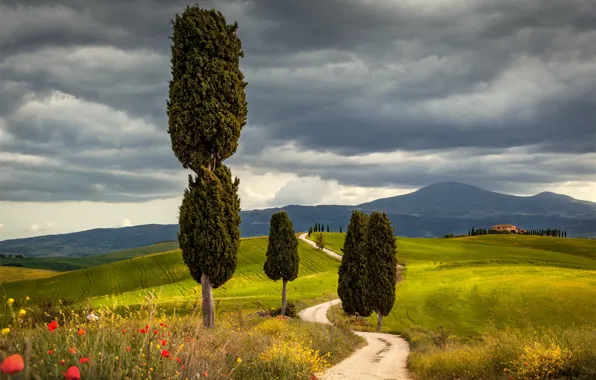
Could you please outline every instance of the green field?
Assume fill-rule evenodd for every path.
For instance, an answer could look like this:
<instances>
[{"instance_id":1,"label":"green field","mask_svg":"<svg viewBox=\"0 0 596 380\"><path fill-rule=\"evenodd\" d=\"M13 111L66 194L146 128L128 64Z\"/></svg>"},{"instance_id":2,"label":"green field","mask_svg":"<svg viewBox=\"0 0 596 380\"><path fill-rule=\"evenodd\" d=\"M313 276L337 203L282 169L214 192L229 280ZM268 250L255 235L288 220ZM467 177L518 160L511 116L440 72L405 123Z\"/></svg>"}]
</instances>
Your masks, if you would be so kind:
<instances>
[{"instance_id":1,"label":"green field","mask_svg":"<svg viewBox=\"0 0 596 380\"><path fill-rule=\"evenodd\" d=\"M469 238L449 239L397 238L399 261L408 263L405 280L398 285L395 307L383 324L387 331L400 332L414 326L432 330L443 324L459 336L474 336L484 331L491 322L498 326L517 326L529 321L542 325L596 322L596 263L593 257L596 247L595 240L506 235L488 235ZM18 298L45 294L55 298L64 298L80 301L90 298L95 306L115 302L131 305L138 304L147 291L156 293L161 301L175 305L192 303L200 298L200 287L189 275L178 250L149 255L145 253L159 248L152 246L108 255L103 260L116 259L120 261L61 274L53 277L3 284L7 296ZM242 239L238 259L238 268L233 278L214 292L219 309L255 309L257 301L268 307L279 305L281 283L270 281L263 273L267 238ZM311 305L318 300L336 295L338 262L300 241L301 268L299 278L288 285L289 298L301 306ZM339 253L345 234L325 233L327 248Z\"/></svg>"},{"instance_id":2,"label":"green field","mask_svg":"<svg viewBox=\"0 0 596 380\"><path fill-rule=\"evenodd\" d=\"M49 257L37 258L23 258L25 259L7 258L3 259L4 266L13 266L36 269L44 269L61 272L70 271L89 268L107 264L145 255L164 252L174 250L178 248L178 242L164 242L156 244L108 253L94 256L90 256L82 258Z\"/></svg>"},{"instance_id":3,"label":"green field","mask_svg":"<svg viewBox=\"0 0 596 380\"><path fill-rule=\"evenodd\" d=\"M596 322L596 261L593 256L596 251L596 241L581 239L566 239L547 237L507 235L486 235L468 238L452 239L397 238L398 258L408 263L404 281L398 285L395 305L391 313L384 320L385 330L393 332L402 332L412 327L434 330L441 325L451 329L457 336L474 336L483 332L492 321L497 327L518 326L530 322L536 325L547 325L552 326ZM334 233L324 233L327 248L339 253L346 234ZM370 317L371 324L376 318Z\"/></svg>"},{"instance_id":4,"label":"green field","mask_svg":"<svg viewBox=\"0 0 596 380\"><path fill-rule=\"evenodd\" d=\"M596 270L596 241L586 239L558 238L535 236L497 235L486 235L481 236L451 239L435 238L415 238L397 237L397 257L402 261L432 264L442 262L497 259L508 260L535 260L556 263L592 267ZM345 233L323 233L326 248L340 254L345 237ZM312 233L310 239L314 241L316 233Z\"/></svg>"},{"instance_id":5,"label":"green field","mask_svg":"<svg viewBox=\"0 0 596 380\"><path fill-rule=\"evenodd\" d=\"M200 286L191 278L178 249L170 252L148 255L96 267L69 272L47 279L31 280L5 284L4 288L8 296L16 299L28 296L34 297L44 294L56 299L63 298L80 301L90 297L95 305L110 303L115 299L122 304L136 304L149 290L159 295L160 299L167 302L177 302L196 301L200 296ZM278 304L281 296L281 282L273 282L264 275L263 268L267 246L267 239L242 239L238 256L238 267L233 278L220 288L214 291L215 300L231 307L256 308L255 300L269 307ZM305 243L300 241L299 252L301 258L299 278L288 285L288 297L301 305L309 304L322 297L324 292L335 293L338 263Z\"/></svg>"},{"instance_id":6,"label":"green field","mask_svg":"<svg viewBox=\"0 0 596 380\"><path fill-rule=\"evenodd\" d=\"M44 278L53 276L57 274L57 272L47 270L4 266L0 266L0 284L31 279Z\"/></svg>"}]
</instances>

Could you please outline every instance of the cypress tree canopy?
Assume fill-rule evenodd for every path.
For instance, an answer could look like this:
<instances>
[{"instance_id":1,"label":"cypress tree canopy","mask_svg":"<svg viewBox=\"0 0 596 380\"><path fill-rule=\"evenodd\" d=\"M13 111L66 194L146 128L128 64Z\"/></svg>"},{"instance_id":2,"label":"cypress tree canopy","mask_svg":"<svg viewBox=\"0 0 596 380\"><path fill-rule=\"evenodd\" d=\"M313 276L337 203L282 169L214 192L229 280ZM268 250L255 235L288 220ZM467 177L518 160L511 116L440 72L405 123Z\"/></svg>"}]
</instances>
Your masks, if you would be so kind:
<instances>
[{"instance_id":1,"label":"cypress tree canopy","mask_svg":"<svg viewBox=\"0 0 596 380\"><path fill-rule=\"evenodd\" d=\"M181 15L177 14L172 22L173 26L171 66L172 78L170 82L167 109L169 121L168 132L171 138L172 149L184 168L189 168L196 172L201 165L206 166L214 162L214 158L219 162L229 157L236 152L241 130L246 123L247 107L244 77L239 67L239 58L243 56L241 41L236 35L238 24L228 25L224 17L219 11L202 9L198 6L188 6Z\"/></svg>"},{"instance_id":2,"label":"cypress tree canopy","mask_svg":"<svg viewBox=\"0 0 596 380\"><path fill-rule=\"evenodd\" d=\"M240 222L239 212L239 199L237 195L238 181L231 182L229 169L223 166L214 172L200 167L196 177L189 176L189 184L184 194L179 217L180 230L178 238L184 262L188 267L193 278L200 284L202 273L208 274L214 288L219 287L232 277L237 265L236 255L239 244L239 235L238 226Z\"/></svg>"},{"instance_id":3,"label":"cypress tree canopy","mask_svg":"<svg viewBox=\"0 0 596 380\"><path fill-rule=\"evenodd\" d=\"M297 278L299 267L298 240L296 236L290 219L285 211L281 211L272 215L270 222L270 231L264 267L265 274L271 279L275 281L282 279L287 281L291 281Z\"/></svg>"},{"instance_id":4,"label":"cypress tree canopy","mask_svg":"<svg viewBox=\"0 0 596 380\"><path fill-rule=\"evenodd\" d=\"M393 307L395 300L395 290L397 275L396 243L391 222L385 213L374 212L370 215L368 223L366 243L367 255L367 265L368 303L373 310L384 316L388 315Z\"/></svg>"},{"instance_id":5,"label":"cypress tree canopy","mask_svg":"<svg viewBox=\"0 0 596 380\"><path fill-rule=\"evenodd\" d=\"M368 216L360 211L354 210L352 213L349 224L347 228L345 241L342 249L343 255L341 263L338 272L339 277L338 282L338 294L342 302L342 307L347 315L351 315L358 314L362 316L367 316L371 314L371 309L368 304L367 295L367 277L366 256L367 252L366 247L366 239Z\"/></svg>"}]
</instances>

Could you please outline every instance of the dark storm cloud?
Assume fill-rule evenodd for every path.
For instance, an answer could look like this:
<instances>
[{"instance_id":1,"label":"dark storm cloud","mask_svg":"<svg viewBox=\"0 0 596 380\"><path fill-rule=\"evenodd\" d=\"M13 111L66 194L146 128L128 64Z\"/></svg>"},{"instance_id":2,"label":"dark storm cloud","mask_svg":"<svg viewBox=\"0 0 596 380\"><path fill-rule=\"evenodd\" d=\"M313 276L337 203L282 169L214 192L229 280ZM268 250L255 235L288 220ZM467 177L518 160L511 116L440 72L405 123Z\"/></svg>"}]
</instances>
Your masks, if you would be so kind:
<instances>
[{"instance_id":1,"label":"dark storm cloud","mask_svg":"<svg viewBox=\"0 0 596 380\"><path fill-rule=\"evenodd\" d=\"M285 170L360 186L420 186L435 182L457 180L505 191L516 191L525 184L595 179L596 173L578 157L560 170L553 164L540 171L522 167L532 162L531 154L562 154L569 156L596 151L596 4L591 1L456 1L431 7L414 1L264 0L244 1L221 0L201 3L204 7L217 6L231 22L238 20L246 58L241 63L248 82L249 121L231 164L254 164L254 170ZM56 200L79 199L123 201L179 192L180 183L158 178L108 174L103 169L132 173L149 169L170 172L180 168L169 148L165 107L169 75L170 20L188 4L184 1L106 0L0 1L3 24L0 28L0 151L14 155L3 160L0 176L18 171L14 154L36 155L79 164L83 171L22 168L32 175L15 177L0 187L0 200ZM428 163L380 165L349 163L330 166L280 163L274 156L263 158L264 149L292 141L298 149L333 152L345 156L402 150L415 154L421 151L448 151L463 148L475 153L437 171ZM56 108L56 115L37 109L20 109L33 101L44 102L54 91L77 96L76 114L92 114L87 120L68 115L67 108ZM501 153L510 147L525 147L526 155L518 166L482 167L474 165L486 152ZM53 172L69 189L49 186L36 178L51 179ZM146 123L131 131L125 131L126 123ZM127 117L102 117L122 111Z\"/></svg>"}]
</instances>

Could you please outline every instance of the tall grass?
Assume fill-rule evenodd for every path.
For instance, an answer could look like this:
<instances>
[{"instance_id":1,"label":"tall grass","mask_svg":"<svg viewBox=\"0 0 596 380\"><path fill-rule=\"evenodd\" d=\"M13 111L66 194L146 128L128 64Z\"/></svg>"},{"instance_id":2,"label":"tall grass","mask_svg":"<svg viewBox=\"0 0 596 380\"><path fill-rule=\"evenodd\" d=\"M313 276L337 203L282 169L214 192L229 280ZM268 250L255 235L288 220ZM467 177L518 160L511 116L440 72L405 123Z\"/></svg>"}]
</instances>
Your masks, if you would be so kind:
<instances>
[{"instance_id":1,"label":"tall grass","mask_svg":"<svg viewBox=\"0 0 596 380\"><path fill-rule=\"evenodd\" d=\"M57 308L57 314L47 313L40 315L40 310L25 301L17 307L14 301L2 299L7 309L3 314L10 316L9 326L0 334L0 362L10 355L19 354L25 358L25 368L18 374L24 379L63 378L62 373L73 367L80 369L82 379L201 379L310 379L316 373L348 356L361 342L361 338L347 331L329 326L302 322L296 319L255 317L239 311L219 317L217 328L209 330L202 328L198 309L189 315L179 315L174 311L166 313L155 305L155 297L147 296L145 307L132 309L127 306L113 306L100 309L81 308L77 310L67 307ZM91 314L98 317L95 322L88 319ZM6 375L0 372L0 379L7 379ZM54 329L48 323L56 323L58 327Z\"/></svg>"},{"instance_id":2,"label":"tall grass","mask_svg":"<svg viewBox=\"0 0 596 380\"><path fill-rule=\"evenodd\" d=\"M411 372L419 379L455 380L490 379L596 379L596 325L570 326L537 328L530 326L515 328L496 329L493 325L481 337L473 339L462 339L445 334L445 330L432 332L416 328L411 329L403 335L410 343L412 351L408 363Z\"/></svg>"}]
</instances>

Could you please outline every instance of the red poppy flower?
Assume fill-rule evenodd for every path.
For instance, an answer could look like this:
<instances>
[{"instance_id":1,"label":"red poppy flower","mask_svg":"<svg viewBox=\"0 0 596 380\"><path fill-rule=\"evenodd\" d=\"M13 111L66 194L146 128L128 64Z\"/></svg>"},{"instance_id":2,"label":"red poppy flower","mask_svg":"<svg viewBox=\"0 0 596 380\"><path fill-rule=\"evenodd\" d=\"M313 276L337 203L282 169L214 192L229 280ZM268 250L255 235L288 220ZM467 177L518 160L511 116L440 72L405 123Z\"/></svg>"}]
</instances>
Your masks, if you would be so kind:
<instances>
[{"instance_id":1,"label":"red poppy flower","mask_svg":"<svg viewBox=\"0 0 596 380\"><path fill-rule=\"evenodd\" d=\"M76 334L80 336L85 334L85 330L83 329L81 329L77 332L78 333Z\"/></svg>"},{"instance_id":2,"label":"red poppy flower","mask_svg":"<svg viewBox=\"0 0 596 380\"><path fill-rule=\"evenodd\" d=\"M75 366L71 366L66 372L63 372L63 376L64 376L66 380L80 380L80 372L79 368Z\"/></svg>"},{"instance_id":3,"label":"red poppy flower","mask_svg":"<svg viewBox=\"0 0 596 380\"><path fill-rule=\"evenodd\" d=\"M166 325L162 322L161 321L159 325L162 327L163 327Z\"/></svg>"},{"instance_id":4,"label":"red poppy flower","mask_svg":"<svg viewBox=\"0 0 596 380\"><path fill-rule=\"evenodd\" d=\"M69 351L71 354L76 354L77 352L76 348L72 347L74 348L70 348Z\"/></svg>"},{"instance_id":5,"label":"red poppy flower","mask_svg":"<svg viewBox=\"0 0 596 380\"><path fill-rule=\"evenodd\" d=\"M79 361L81 364L88 363L89 363L90 359L89 361L89 358L83 358L85 357L81 358L80 357Z\"/></svg>"},{"instance_id":6,"label":"red poppy flower","mask_svg":"<svg viewBox=\"0 0 596 380\"><path fill-rule=\"evenodd\" d=\"M126 351L130 352L131 351L131 347L129 346L127 346L126 349Z\"/></svg>"},{"instance_id":7,"label":"red poppy flower","mask_svg":"<svg viewBox=\"0 0 596 380\"><path fill-rule=\"evenodd\" d=\"M0 371L8 375L12 375L18 373L24 369L24 361L22 356L18 354L7 356L4 360L0 365Z\"/></svg>"},{"instance_id":8,"label":"red poppy flower","mask_svg":"<svg viewBox=\"0 0 596 380\"><path fill-rule=\"evenodd\" d=\"M204 371L203 373L202 371L202 375L205 377L208 377L208 372Z\"/></svg>"},{"instance_id":9,"label":"red poppy flower","mask_svg":"<svg viewBox=\"0 0 596 380\"><path fill-rule=\"evenodd\" d=\"M158 330L154 330L154 335L156 335L160 332Z\"/></svg>"},{"instance_id":10,"label":"red poppy flower","mask_svg":"<svg viewBox=\"0 0 596 380\"><path fill-rule=\"evenodd\" d=\"M161 346L165 346L167 343L167 341L166 340L162 340L161 342Z\"/></svg>"},{"instance_id":11,"label":"red poppy flower","mask_svg":"<svg viewBox=\"0 0 596 380\"><path fill-rule=\"evenodd\" d=\"M314 374L311 376L311 380L317 380L317 378Z\"/></svg>"},{"instance_id":12,"label":"red poppy flower","mask_svg":"<svg viewBox=\"0 0 596 380\"><path fill-rule=\"evenodd\" d=\"M51 355L55 352L54 351L50 349L50 350L47 351L48 354Z\"/></svg>"},{"instance_id":13,"label":"red poppy flower","mask_svg":"<svg viewBox=\"0 0 596 380\"><path fill-rule=\"evenodd\" d=\"M149 329L149 325L146 325L145 328L147 331Z\"/></svg>"},{"instance_id":14,"label":"red poppy flower","mask_svg":"<svg viewBox=\"0 0 596 380\"><path fill-rule=\"evenodd\" d=\"M64 359L63 359L61 360L60 360L59 364L61 365L65 365L66 363Z\"/></svg>"},{"instance_id":15,"label":"red poppy flower","mask_svg":"<svg viewBox=\"0 0 596 380\"><path fill-rule=\"evenodd\" d=\"M185 365L182 365L181 367L181 371L184 371L185 367Z\"/></svg>"},{"instance_id":16,"label":"red poppy flower","mask_svg":"<svg viewBox=\"0 0 596 380\"><path fill-rule=\"evenodd\" d=\"M143 334L147 333L147 330L145 329L140 329L139 332Z\"/></svg>"},{"instance_id":17,"label":"red poppy flower","mask_svg":"<svg viewBox=\"0 0 596 380\"><path fill-rule=\"evenodd\" d=\"M126 333L126 329L122 329L122 333Z\"/></svg>"},{"instance_id":18,"label":"red poppy flower","mask_svg":"<svg viewBox=\"0 0 596 380\"><path fill-rule=\"evenodd\" d=\"M162 349L161 354L164 358L168 358L170 356L170 352L167 350L163 350Z\"/></svg>"},{"instance_id":19,"label":"red poppy flower","mask_svg":"<svg viewBox=\"0 0 596 380\"><path fill-rule=\"evenodd\" d=\"M176 358L176 361L179 363L183 361L179 358Z\"/></svg>"},{"instance_id":20,"label":"red poppy flower","mask_svg":"<svg viewBox=\"0 0 596 380\"><path fill-rule=\"evenodd\" d=\"M48 323L47 327L49 331L54 331L57 327L58 329L58 324L56 320L51 321L53 322Z\"/></svg>"}]
</instances>

